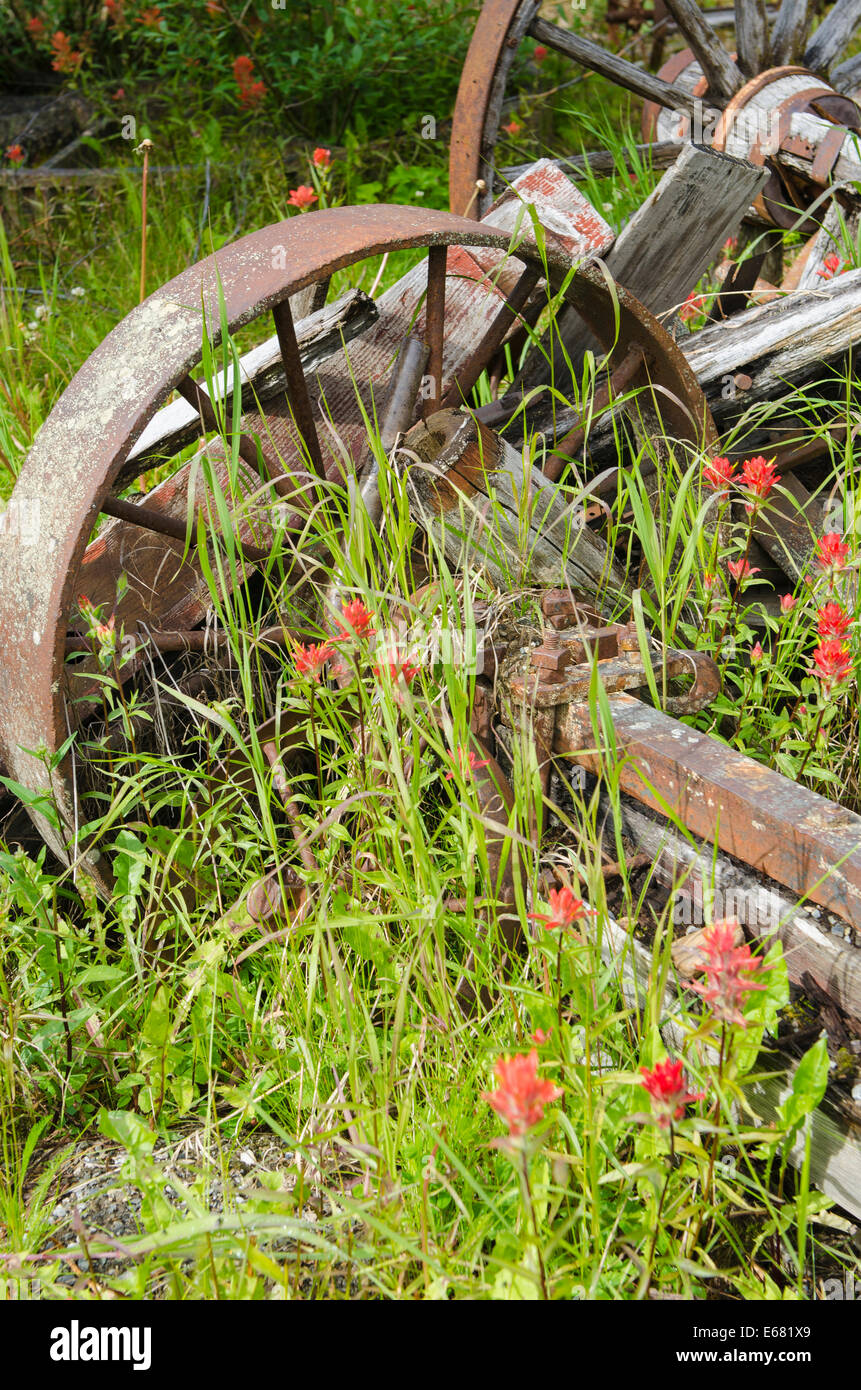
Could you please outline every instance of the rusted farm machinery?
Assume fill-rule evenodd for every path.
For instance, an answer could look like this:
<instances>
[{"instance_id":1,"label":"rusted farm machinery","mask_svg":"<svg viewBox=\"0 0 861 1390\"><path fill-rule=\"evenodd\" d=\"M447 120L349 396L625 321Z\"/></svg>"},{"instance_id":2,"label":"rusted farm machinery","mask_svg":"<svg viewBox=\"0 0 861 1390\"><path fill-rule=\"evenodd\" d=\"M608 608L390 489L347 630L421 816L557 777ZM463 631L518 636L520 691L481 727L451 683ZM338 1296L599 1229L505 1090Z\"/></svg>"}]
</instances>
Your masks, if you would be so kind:
<instances>
[{"instance_id":1,"label":"rusted farm machinery","mask_svg":"<svg viewBox=\"0 0 861 1390\"><path fill-rule=\"evenodd\" d=\"M567 52L568 38L549 33L534 4L490 2L475 34L494 19L494 44L473 46L464 79L469 86L482 59L485 88L468 138L459 100L452 158L452 202L461 215L382 206L314 212L252 233L166 284L120 323L75 377L40 432L15 488L14 507L39 511L39 545L11 544L0 549L0 754L40 833L60 861L90 875L106 897L112 892L112 867L88 832L88 802L107 772L131 766L145 749L148 694L167 677L184 712L213 697L213 674L231 653L205 573L220 572L226 593L263 583L272 593L270 620L252 638L262 672L295 637L278 604L286 585L306 588L318 625L328 617L308 521L336 492L359 488L370 513L379 519L374 467L367 454L367 419L378 413L389 450L404 438L414 515L454 562L468 561L501 582L501 557L524 547L514 515L524 489L540 500L523 581L542 594L543 629L516 632L494 645L476 681L471 727L488 760L477 793L496 816L507 803L506 740L525 727L533 737L549 802L552 769L572 761L599 777L606 750L597 749L588 700L596 662L624 763L626 832L671 879L679 867L703 892L710 874L760 873L776 900L792 980L816 985L837 1004L853 1038L861 1037L861 952L842 938L819 933L797 903L819 903L861 941L861 819L676 720L705 706L717 691L716 667L700 653L667 651L629 624L609 620L623 608L630 579L590 516L571 537L571 499L556 486L574 459L590 477L582 496L601 500L642 444L696 458L718 446L723 377L712 361L724 351L737 389L766 395L785 381L777 347L804 330L788 373L799 378L820 362L815 324L829 323L828 351L835 360L852 348L859 286L847 275L808 298L751 309L680 346L657 318L684 299L757 196L765 216L774 166L684 144L666 180L618 238L555 163L542 159L493 199L492 148L506 78L503 59L526 32ZM861 1152L851 1104L817 1116L814 1180L858 1216ZM87 608L108 608L127 639L119 675L141 701L116 732L105 727ZM709 77L704 95L730 109L740 79L767 55L744 4L738 26L742 69L720 62L690 15L696 7L673 0L669 7ZM757 533L751 556L796 577L803 572L816 500L798 483L796 512ZM330 277L387 251L424 250L425 259L375 302L355 291L326 306ZM789 88L793 111L827 126L821 142L837 160L859 118L855 104L804 77ZM242 359L241 400L234 400L230 377L202 379L212 344L269 314L276 333ZM638 72L635 90L675 112L696 113L698 77L691 58L672 82ZM548 408L548 346L557 333L570 363L596 362L588 401L562 371L567 408ZM289 739L266 699L264 679L254 740L279 778ZM666 802L719 856L701 855L633 803L657 810ZM280 871L246 899L252 920L285 911ZM659 269L649 249L666 210L677 253ZM513 441L538 431L547 439L544 471ZM470 395L483 373L502 390L479 408ZM473 524L492 491L496 512L494 536ZM656 673L667 695L660 710L645 702ZM781 451L783 471L803 462L795 445ZM468 961L457 993L467 1007L472 1000ZM613 928L607 942L622 959L625 935ZM690 195L705 180L708 196L697 210ZM772 1112L781 1091L776 1082L762 1106ZM299 294L313 312L295 321Z\"/></svg>"}]
</instances>

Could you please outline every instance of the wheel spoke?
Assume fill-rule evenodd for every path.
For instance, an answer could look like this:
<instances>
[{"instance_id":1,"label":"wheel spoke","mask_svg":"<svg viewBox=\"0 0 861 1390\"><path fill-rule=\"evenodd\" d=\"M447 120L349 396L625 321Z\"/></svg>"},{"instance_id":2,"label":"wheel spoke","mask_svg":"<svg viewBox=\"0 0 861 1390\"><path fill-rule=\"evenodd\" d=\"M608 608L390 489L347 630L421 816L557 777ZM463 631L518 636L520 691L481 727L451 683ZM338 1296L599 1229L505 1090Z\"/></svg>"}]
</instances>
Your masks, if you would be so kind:
<instances>
[{"instance_id":1,"label":"wheel spoke","mask_svg":"<svg viewBox=\"0 0 861 1390\"><path fill-rule=\"evenodd\" d=\"M530 264L522 273L513 289L471 356L463 366L442 401L444 407L457 406L472 388L496 350L501 344L513 321L518 315L541 277L540 268Z\"/></svg>"},{"instance_id":2,"label":"wheel spoke","mask_svg":"<svg viewBox=\"0 0 861 1390\"><path fill-rule=\"evenodd\" d=\"M287 383L287 394L297 428L312 466L318 477L325 482L325 471L310 398L300 356L292 313L286 298L273 308L272 312Z\"/></svg>"},{"instance_id":3,"label":"wheel spoke","mask_svg":"<svg viewBox=\"0 0 861 1390\"><path fill-rule=\"evenodd\" d=\"M765 0L735 0L735 22L737 57L738 65L744 77L749 79L765 69L767 65L768 43L768 25Z\"/></svg>"},{"instance_id":4,"label":"wheel spoke","mask_svg":"<svg viewBox=\"0 0 861 1390\"><path fill-rule=\"evenodd\" d=\"M180 541L184 545L189 542L189 533L186 523L161 511L114 497L108 497L102 504L100 510L104 514L134 525ZM252 563L264 563L269 557L270 552L240 541L243 558ZM193 534L190 539L193 545L195 539Z\"/></svg>"},{"instance_id":5,"label":"wheel spoke","mask_svg":"<svg viewBox=\"0 0 861 1390\"><path fill-rule=\"evenodd\" d=\"M699 62L708 81L709 91L715 99L728 100L744 83L742 74L709 25L694 0L666 0L667 7L672 14Z\"/></svg>"},{"instance_id":6,"label":"wheel spoke","mask_svg":"<svg viewBox=\"0 0 861 1390\"><path fill-rule=\"evenodd\" d=\"M837 0L837 2L824 18L804 52L803 62L805 66L820 74L827 76L832 64L848 45L861 19L861 0Z\"/></svg>"},{"instance_id":7,"label":"wheel spoke","mask_svg":"<svg viewBox=\"0 0 861 1390\"><path fill-rule=\"evenodd\" d=\"M618 85L662 106L685 113L692 118L702 111L701 103L682 87L645 72L623 59L607 52L601 46L540 19L536 19L528 32L539 42L555 49L588 69L599 73ZM731 63L730 57L724 53L727 62ZM742 76L738 73L738 86Z\"/></svg>"},{"instance_id":8,"label":"wheel spoke","mask_svg":"<svg viewBox=\"0 0 861 1390\"><path fill-rule=\"evenodd\" d=\"M220 432L220 427L215 410L208 394L189 374L177 383L176 390L199 414L206 431ZM240 434L238 452L245 462L256 472L260 471L257 445L248 434Z\"/></svg>"},{"instance_id":9,"label":"wheel spoke","mask_svg":"<svg viewBox=\"0 0 861 1390\"><path fill-rule=\"evenodd\" d=\"M229 648L229 634L205 629L187 630L146 630L134 635L139 641L141 647L150 646L161 653L188 652L217 654L219 650ZM254 640L258 643L267 643L275 646L288 647L294 639L280 626L263 629ZM91 638L81 635L70 635L65 638L65 655L93 654L93 643Z\"/></svg>"},{"instance_id":10,"label":"wheel spoke","mask_svg":"<svg viewBox=\"0 0 861 1390\"><path fill-rule=\"evenodd\" d=\"M808 30L808 20L809 0L783 0L772 30L770 44L771 53L770 59L772 66L781 66L794 62L803 50Z\"/></svg>"},{"instance_id":11,"label":"wheel spoke","mask_svg":"<svg viewBox=\"0 0 861 1390\"><path fill-rule=\"evenodd\" d=\"M423 414L425 418L439 408L441 400L446 283L447 247L433 246L428 250L427 263L426 329L426 340L429 351L428 369L431 385L431 394L424 403Z\"/></svg>"}]
</instances>

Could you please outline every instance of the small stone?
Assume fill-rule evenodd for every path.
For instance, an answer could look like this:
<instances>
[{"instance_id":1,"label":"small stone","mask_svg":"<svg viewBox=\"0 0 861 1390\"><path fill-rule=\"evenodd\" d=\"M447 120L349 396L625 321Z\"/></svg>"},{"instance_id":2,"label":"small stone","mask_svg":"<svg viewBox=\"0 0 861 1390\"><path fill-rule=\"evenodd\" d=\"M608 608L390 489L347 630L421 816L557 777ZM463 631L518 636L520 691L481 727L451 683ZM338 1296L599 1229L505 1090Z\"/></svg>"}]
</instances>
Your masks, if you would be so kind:
<instances>
[{"instance_id":1,"label":"small stone","mask_svg":"<svg viewBox=\"0 0 861 1390\"><path fill-rule=\"evenodd\" d=\"M843 936L843 927L838 924L834 924L831 928L831 934L838 936Z\"/></svg>"},{"instance_id":2,"label":"small stone","mask_svg":"<svg viewBox=\"0 0 861 1390\"><path fill-rule=\"evenodd\" d=\"M821 918L821 909L817 907L810 907L808 910L811 916L812 916L817 920Z\"/></svg>"},{"instance_id":3,"label":"small stone","mask_svg":"<svg viewBox=\"0 0 861 1390\"><path fill-rule=\"evenodd\" d=\"M851 1095L854 1102L861 1103L861 1082L852 1087Z\"/></svg>"}]
</instances>

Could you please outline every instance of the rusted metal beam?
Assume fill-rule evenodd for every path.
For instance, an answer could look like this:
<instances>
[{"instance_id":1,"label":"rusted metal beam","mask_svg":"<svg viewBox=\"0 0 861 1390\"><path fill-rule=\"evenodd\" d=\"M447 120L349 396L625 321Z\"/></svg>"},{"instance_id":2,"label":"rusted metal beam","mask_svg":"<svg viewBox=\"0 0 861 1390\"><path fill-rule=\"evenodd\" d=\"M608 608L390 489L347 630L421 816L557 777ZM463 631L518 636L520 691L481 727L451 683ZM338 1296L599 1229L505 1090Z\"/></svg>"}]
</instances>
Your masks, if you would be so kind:
<instances>
[{"instance_id":1,"label":"rusted metal beam","mask_svg":"<svg viewBox=\"0 0 861 1390\"><path fill-rule=\"evenodd\" d=\"M682 724L622 692L608 698L616 743L614 770L622 789L646 805L663 812L668 805L687 828L802 896L833 911L857 927L861 927L861 817L794 782L702 732ZM588 707L581 703L559 708L553 749L558 756L570 757L598 776L607 765L608 751L596 749Z\"/></svg>"}]
</instances>

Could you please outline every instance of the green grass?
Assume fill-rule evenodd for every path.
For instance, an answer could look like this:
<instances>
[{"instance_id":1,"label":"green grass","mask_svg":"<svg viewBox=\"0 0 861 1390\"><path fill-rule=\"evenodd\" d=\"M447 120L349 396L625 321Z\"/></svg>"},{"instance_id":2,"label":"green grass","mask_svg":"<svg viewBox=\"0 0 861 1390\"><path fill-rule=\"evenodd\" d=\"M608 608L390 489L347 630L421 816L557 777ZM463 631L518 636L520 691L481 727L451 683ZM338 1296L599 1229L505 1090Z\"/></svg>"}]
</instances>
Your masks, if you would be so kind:
<instances>
[{"instance_id":1,"label":"green grass","mask_svg":"<svg viewBox=\"0 0 861 1390\"><path fill-rule=\"evenodd\" d=\"M489 815L456 750L468 748L473 672L428 639L438 627L469 638L475 603L498 597L464 553L457 565L419 531L401 470L382 458L383 527L336 487L307 528L323 582L362 602L420 669L396 688L365 640L345 647L354 678L344 687L298 679L293 652L254 640L275 616L305 644L333 635L333 614L297 590L283 531L260 583L246 590L230 582L236 547L228 525L208 556L206 578L233 660L203 697L179 690L161 667L131 707L109 649L104 654L101 698L112 745L94 729L86 754L95 772L81 815L116 876L112 901L98 901L86 878L9 844L0 856L0 1023L1 1253L47 1297L94 1297L104 1288L135 1296L638 1299L654 1291L703 1298L711 1288L745 1298L807 1298L818 1273L850 1262L828 1204L786 1165L787 1145L820 1100L828 1071L822 1043L812 1046L793 1095L772 1127L754 1125L753 1077L776 1060L767 1048L788 995L784 963L773 947L764 989L745 1002L745 1027L729 1026L682 993L675 1014L690 1090L706 1093L670 1130L654 1125L639 1070L662 1060L672 906L608 838L622 876L611 913L602 853L598 788L574 786L551 822L528 725L511 740L511 809ZM718 609L703 580L745 554L748 523L737 516L717 531L707 522L724 504L702 481L702 459L680 445L659 456L651 481L633 465L620 483L606 533L638 569L641 620L664 643L726 647L723 703L697 721L757 756L830 790L858 731L854 685L825 699L805 669L814 646L816 596L803 598L785 624L755 611L756 587ZM0 445L10 483L39 425L79 364L137 300L140 188L129 179L110 193L67 199L44 226L20 209L6 220L2 254ZM203 250L285 214L285 182L270 172L264 145L223 185L215 181L204 221L199 183L154 187L149 242L151 285L162 283ZM66 1157L39 1164L47 1133L69 1143L101 1131L124 1155L123 1179L140 1195L140 1227L127 1268L91 1266L89 1278L68 1279L107 1250L97 1228L71 1233L53 1213ZM330 199L426 192L426 204L445 205L441 167L401 145L368 158L346 148L333 177ZM499 1058L534 1048L555 1094L526 1138L513 1144L487 1100ZM611 919L632 920L652 915L650 982L636 1001L609 946ZM248 1195L230 1178L230 1152L263 1130L284 1146ZM193 1131L217 1160L186 1182L154 1159L154 1148ZM288 816L256 728L275 713L296 738L284 761L293 805ZM593 912L565 932L538 925L551 885L567 882ZM621 219L655 178L644 168L635 187L621 175L588 192ZM539 610L515 557L500 616L536 626ZM252 921L246 896L269 874L281 903L264 922ZM611 740L605 697L596 679L589 701L595 732ZM789 403L816 430L825 387ZM523 950L503 967L504 930L513 916ZM617 802L619 772L608 752L603 793ZM852 498L852 449L833 461ZM464 978L482 1001L471 1013L460 1004ZM754 672L747 653L757 636L768 654ZM22 297L49 310L39 319L17 312ZM405 263L392 257L381 284L392 283ZM225 1213L214 1213L209 1198L220 1183ZM812 713L804 724L792 707L804 698ZM235 499L212 494L221 518Z\"/></svg>"}]
</instances>

